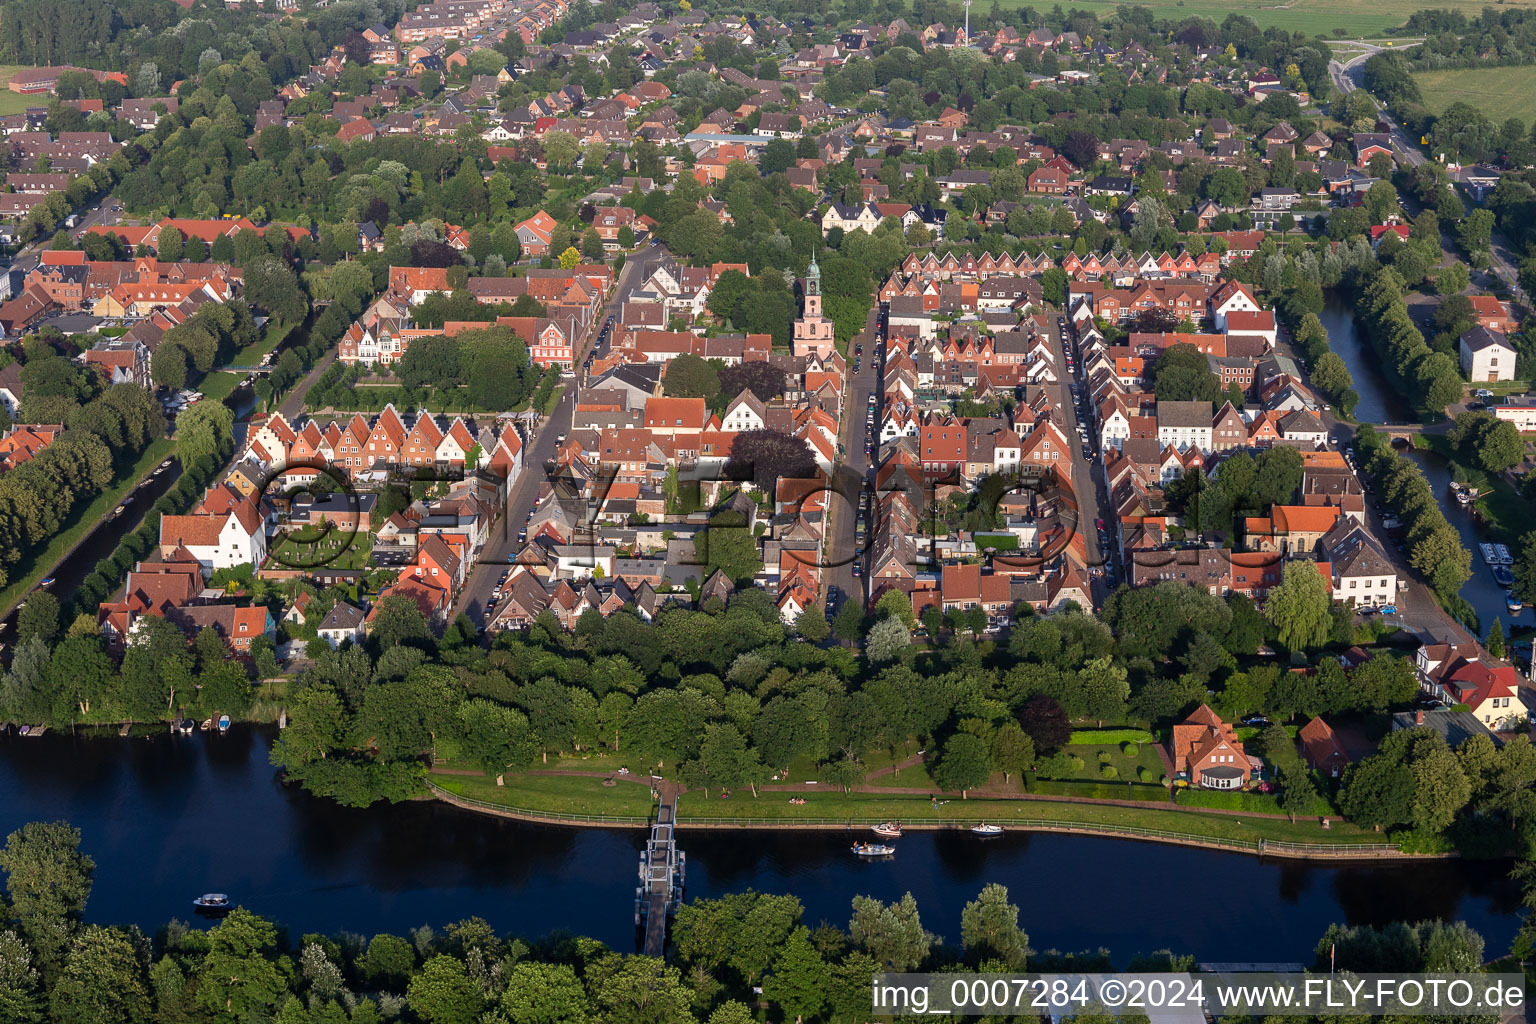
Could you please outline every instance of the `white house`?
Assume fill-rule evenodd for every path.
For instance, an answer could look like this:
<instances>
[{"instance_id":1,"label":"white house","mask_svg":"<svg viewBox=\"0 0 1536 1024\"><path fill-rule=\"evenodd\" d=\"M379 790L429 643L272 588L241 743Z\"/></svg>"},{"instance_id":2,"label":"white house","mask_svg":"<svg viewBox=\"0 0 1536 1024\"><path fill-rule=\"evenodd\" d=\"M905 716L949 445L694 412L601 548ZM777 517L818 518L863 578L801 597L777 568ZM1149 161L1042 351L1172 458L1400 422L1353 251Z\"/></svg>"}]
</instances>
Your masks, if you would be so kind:
<instances>
[{"instance_id":1,"label":"white house","mask_svg":"<svg viewBox=\"0 0 1536 1024\"><path fill-rule=\"evenodd\" d=\"M167 557L178 548L183 548L209 573L219 569L248 565L259 566L266 557L267 549L265 526L254 502L247 500L235 505L230 511L220 514L197 514L181 516L162 516L160 524L160 548L162 557Z\"/></svg>"},{"instance_id":2,"label":"white house","mask_svg":"<svg viewBox=\"0 0 1536 1024\"><path fill-rule=\"evenodd\" d=\"M1210 309L1217 330L1223 332L1227 331L1227 317L1232 312L1257 312L1261 307L1243 282L1229 281L1216 290L1210 298Z\"/></svg>"},{"instance_id":3,"label":"white house","mask_svg":"<svg viewBox=\"0 0 1536 1024\"><path fill-rule=\"evenodd\" d=\"M1356 607L1380 607L1395 604L1397 598L1398 578L1396 570L1367 532L1348 516L1341 516L1332 530L1321 539L1331 565L1333 598L1337 601L1353 600Z\"/></svg>"},{"instance_id":4,"label":"white house","mask_svg":"<svg viewBox=\"0 0 1536 1024\"><path fill-rule=\"evenodd\" d=\"M1160 447L1172 447L1180 452L1192 447L1205 451L1211 450L1213 423L1211 403L1198 401L1171 401L1157 403L1157 439Z\"/></svg>"},{"instance_id":5,"label":"white house","mask_svg":"<svg viewBox=\"0 0 1536 1024\"><path fill-rule=\"evenodd\" d=\"M862 203L851 206L834 202L823 216L821 225L824 235L834 228L840 228L845 232L860 230L871 233L881 220L881 215L872 204Z\"/></svg>"},{"instance_id":6,"label":"white house","mask_svg":"<svg viewBox=\"0 0 1536 1024\"><path fill-rule=\"evenodd\" d=\"M317 634L333 648L338 648L345 640L350 640L354 643L360 643L365 636L365 617L362 611L344 601L338 601L317 628Z\"/></svg>"},{"instance_id":7,"label":"white house","mask_svg":"<svg viewBox=\"0 0 1536 1024\"><path fill-rule=\"evenodd\" d=\"M766 424L766 410L760 399L748 389L744 389L727 407L722 418L721 431L736 433L765 429Z\"/></svg>"},{"instance_id":8,"label":"white house","mask_svg":"<svg viewBox=\"0 0 1536 1024\"><path fill-rule=\"evenodd\" d=\"M1513 380L1515 376L1516 352L1505 335L1480 325L1460 336L1460 366L1469 381L1478 382Z\"/></svg>"}]
</instances>

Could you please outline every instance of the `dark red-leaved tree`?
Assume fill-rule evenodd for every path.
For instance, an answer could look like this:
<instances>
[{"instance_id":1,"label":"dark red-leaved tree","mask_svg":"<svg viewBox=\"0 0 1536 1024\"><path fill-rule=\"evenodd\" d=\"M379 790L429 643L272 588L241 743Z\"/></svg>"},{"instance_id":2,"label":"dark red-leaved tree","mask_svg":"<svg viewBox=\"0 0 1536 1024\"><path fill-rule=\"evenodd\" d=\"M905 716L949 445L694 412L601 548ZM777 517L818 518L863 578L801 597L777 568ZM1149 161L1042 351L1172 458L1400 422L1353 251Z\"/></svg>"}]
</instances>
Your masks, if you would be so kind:
<instances>
[{"instance_id":1,"label":"dark red-leaved tree","mask_svg":"<svg viewBox=\"0 0 1536 1024\"><path fill-rule=\"evenodd\" d=\"M750 390L758 399L766 401L784 394L785 374L772 364L764 361L750 361L726 367L718 373L720 392L733 399L744 390Z\"/></svg>"},{"instance_id":2,"label":"dark red-leaved tree","mask_svg":"<svg viewBox=\"0 0 1536 1024\"><path fill-rule=\"evenodd\" d=\"M1179 325L1179 317L1170 310L1159 308L1142 310L1136 317L1134 323L1134 331L1142 333L1168 333L1177 332Z\"/></svg>"},{"instance_id":3,"label":"dark red-leaved tree","mask_svg":"<svg viewBox=\"0 0 1536 1024\"><path fill-rule=\"evenodd\" d=\"M810 446L803 440L776 430L764 429L743 432L736 435L732 443L730 458L724 470L731 480L752 481L771 493L777 478L808 478L815 472L816 466Z\"/></svg>"},{"instance_id":4,"label":"dark red-leaved tree","mask_svg":"<svg viewBox=\"0 0 1536 1024\"><path fill-rule=\"evenodd\" d=\"M1064 141L1061 148L1064 155L1080 168L1085 168L1096 162L1098 155L1099 140L1091 133L1083 131L1072 131Z\"/></svg>"},{"instance_id":5,"label":"dark red-leaved tree","mask_svg":"<svg viewBox=\"0 0 1536 1024\"><path fill-rule=\"evenodd\" d=\"M1018 717L1021 728L1033 741L1037 754L1044 756L1058 751L1068 743L1072 731L1067 715L1058 701L1046 695L1037 695L1028 699L1019 709Z\"/></svg>"},{"instance_id":6,"label":"dark red-leaved tree","mask_svg":"<svg viewBox=\"0 0 1536 1024\"><path fill-rule=\"evenodd\" d=\"M423 239L414 243L411 249L412 266L420 267L443 268L457 266L463 264L463 258L454 247L446 243Z\"/></svg>"}]
</instances>

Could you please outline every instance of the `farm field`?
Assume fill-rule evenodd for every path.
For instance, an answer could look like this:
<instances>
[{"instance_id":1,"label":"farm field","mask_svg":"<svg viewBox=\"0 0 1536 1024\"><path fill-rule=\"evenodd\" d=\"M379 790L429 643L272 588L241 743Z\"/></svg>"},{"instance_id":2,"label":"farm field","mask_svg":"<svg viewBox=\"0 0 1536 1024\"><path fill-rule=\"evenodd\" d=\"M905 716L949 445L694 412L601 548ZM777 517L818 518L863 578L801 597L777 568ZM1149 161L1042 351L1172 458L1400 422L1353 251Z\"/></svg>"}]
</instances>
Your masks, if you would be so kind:
<instances>
[{"instance_id":1,"label":"farm field","mask_svg":"<svg viewBox=\"0 0 1536 1024\"><path fill-rule=\"evenodd\" d=\"M1235 13L1251 19L1262 29L1273 26L1294 32L1335 37L1335 29L1342 29L1344 37L1373 38L1404 23L1413 12L1430 7L1460 10L1470 17L1479 13L1485 4L1480 0L1368 0L1348 4L1340 0L1292 0L1288 3L1259 2L1255 0L1221 3L1210 0L1142 0L1140 5L1153 9L1155 16L1174 20L1196 16L1211 19L1219 25L1229 14ZM1111 0L1076 0L1071 7L1088 11L1100 16L1112 14L1119 5ZM1034 6L1038 11L1045 8L1035 0L998 0L1002 7ZM1536 5L1532 0L1512 0L1509 6L1528 7Z\"/></svg>"},{"instance_id":2,"label":"farm field","mask_svg":"<svg viewBox=\"0 0 1536 1024\"><path fill-rule=\"evenodd\" d=\"M1532 116L1532 98L1536 96L1536 66L1458 69L1417 73L1413 76L1418 83L1426 105L1437 115L1455 102L1465 102L1477 109L1497 124L1511 117L1518 117L1529 123Z\"/></svg>"}]
</instances>

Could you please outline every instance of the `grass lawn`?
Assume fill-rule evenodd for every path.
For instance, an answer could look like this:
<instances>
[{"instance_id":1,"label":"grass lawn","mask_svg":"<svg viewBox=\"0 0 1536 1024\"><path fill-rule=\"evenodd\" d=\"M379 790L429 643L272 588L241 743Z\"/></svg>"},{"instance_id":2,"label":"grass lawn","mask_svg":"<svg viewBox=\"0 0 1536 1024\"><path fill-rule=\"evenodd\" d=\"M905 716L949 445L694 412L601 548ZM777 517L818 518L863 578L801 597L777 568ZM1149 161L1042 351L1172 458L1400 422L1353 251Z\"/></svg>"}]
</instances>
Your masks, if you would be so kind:
<instances>
[{"instance_id":1,"label":"grass lawn","mask_svg":"<svg viewBox=\"0 0 1536 1024\"><path fill-rule=\"evenodd\" d=\"M1536 66L1476 68L1414 73L1426 104L1434 114L1440 114L1453 103L1465 102L1482 112L1498 125L1511 116L1529 119L1532 96L1536 96Z\"/></svg>"},{"instance_id":2,"label":"grass lawn","mask_svg":"<svg viewBox=\"0 0 1536 1024\"><path fill-rule=\"evenodd\" d=\"M1177 803L1182 806L1215 808L1273 814L1285 813L1276 795L1254 792L1232 792L1190 788L1177 790ZM1318 816L1338 814L1325 797L1319 795L1309 813Z\"/></svg>"},{"instance_id":3,"label":"grass lawn","mask_svg":"<svg viewBox=\"0 0 1536 1024\"><path fill-rule=\"evenodd\" d=\"M949 799L935 808L928 796L892 793L843 793L825 784L805 787L803 792L763 791L755 799L747 788L735 791L729 800L696 792L683 795L679 807L679 824L718 822L767 825L795 822L866 824L886 820L969 824L977 821L1077 825L1132 835L1151 830L1251 848L1258 840L1325 845L1384 844L1383 837L1336 819L1326 832L1312 818L1292 824L1284 819L1210 814L1159 806L1123 807L1087 802L1070 803L992 798ZM625 780L604 788L601 778L508 774L501 788L489 776L433 774L430 781L451 794L513 809L548 814L646 817L652 807L646 786ZM623 761L622 754L552 760L544 768L569 767L600 771L606 761ZM1161 787L1137 786L1124 789L1150 792L1165 800ZM1072 787L1073 783L1039 783L1040 789ZM1117 790L1110 795L1126 798L1119 787L1093 787ZM791 797L804 797L806 804L789 804ZM449 764L463 768L449 754Z\"/></svg>"},{"instance_id":4,"label":"grass lawn","mask_svg":"<svg viewBox=\"0 0 1536 1024\"><path fill-rule=\"evenodd\" d=\"M920 764L900 769L881 776L866 779L866 784L872 787L891 788L911 788L915 787L936 788L926 764Z\"/></svg>"},{"instance_id":5,"label":"grass lawn","mask_svg":"<svg viewBox=\"0 0 1536 1024\"><path fill-rule=\"evenodd\" d=\"M230 361L230 365L241 366L254 366L259 364L261 358L274 350L290 332L293 326L276 321L271 321L260 339L251 345L235 354Z\"/></svg>"},{"instance_id":6,"label":"grass lawn","mask_svg":"<svg viewBox=\"0 0 1536 1024\"><path fill-rule=\"evenodd\" d=\"M18 71L25 70L25 66L17 65L0 65L0 115L9 115L23 112L30 106L46 106L49 98L46 94L27 95L11 92L8 87L12 78Z\"/></svg>"},{"instance_id":7,"label":"grass lawn","mask_svg":"<svg viewBox=\"0 0 1536 1024\"><path fill-rule=\"evenodd\" d=\"M88 505L78 509L65 520L62 529L40 548L27 552L13 570L13 582L0 593L0 610L7 614L14 604L34 588L38 581L46 577L69 550L110 513L139 479L154 469L157 464L173 453L175 445L171 439L159 439L151 443L135 463L116 477L104 492ZM61 604L66 595L60 594Z\"/></svg>"},{"instance_id":8,"label":"grass lawn","mask_svg":"<svg viewBox=\"0 0 1536 1024\"><path fill-rule=\"evenodd\" d=\"M1374 38L1386 30L1403 24L1410 14L1424 7L1422 0L1374 0L1369 4L1344 4L1334 0L1292 0L1288 3L1274 3L1267 0L1244 0L1232 3L1219 3L1212 0L1144 0L1140 5L1150 8L1156 18L1176 21L1193 17L1209 18L1218 25L1232 13L1252 19L1261 29L1274 26L1311 36L1321 34L1333 39L1335 29L1343 29L1347 37ZM1102 18L1114 12L1118 4L1107 0L1075 0L1073 7L1091 12ZM1481 11L1482 0L1446 0L1436 6L1461 10L1470 17ZM998 0L1005 9L1030 6L1044 10L1035 0ZM1518 0L1512 6L1531 6Z\"/></svg>"},{"instance_id":9,"label":"grass lawn","mask_svg":"<svg viewBox=\"0 0 1536 1024\"><path fill-rule=\"evenodd\" d=\"M643 784L621 781L611 787L604 787L599 778L507 774L507 785L498 787L493 778L485 776L452 776L435 774L429 777L435 785L458 796L527 811L583 815L607 815L631 817L648 817L652 808L649 788Z\"/></svg>"},{"instance_id":10,"label":"grass lawn","mask_svg":"<svg viewBox=\"0 0 1536 1024\"><path fill-rule=\"evenodd\" d=\"M230 395L241 383L245 379L245 375L227 371L215 371L207 374L195 388L203 393L205 401L222 401Z\"/></svg>"},{"instance_id":11,"label":"grass lawn","mask_svg":"<svg viewBox=\"0 0 1536 1024\"><path fill-rule=\"evenodd\" d=\"M1043 822L1101 827L1109 831L1160 831L1237 844L1252 844L1260 840L1335 845L1384 843L1380 835L1337 821L1325 832L1313 819L1292 824L1286 820L1210 814L1149 807L1122 807L1099 804L974 798L948 801L935 809L927 797L908 795L844 794L829 787L806 787L805 805L788 804L789 794L774 791L753 799L749 791L737 791L729 801L686 793L679 806L679 824L726 819L753 819L763 821L850 821L855 824L894 820L917 824L925 821L968 822Z\"/></svg>"}]
</instances>

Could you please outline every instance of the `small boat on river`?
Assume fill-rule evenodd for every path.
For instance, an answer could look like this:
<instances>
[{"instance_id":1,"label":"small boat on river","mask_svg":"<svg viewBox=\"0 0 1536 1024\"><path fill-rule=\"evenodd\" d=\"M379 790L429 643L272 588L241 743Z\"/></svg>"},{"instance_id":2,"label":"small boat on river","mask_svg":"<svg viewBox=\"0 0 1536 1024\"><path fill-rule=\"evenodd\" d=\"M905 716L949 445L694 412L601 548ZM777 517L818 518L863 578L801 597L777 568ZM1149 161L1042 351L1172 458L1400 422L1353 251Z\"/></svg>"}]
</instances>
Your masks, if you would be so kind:
<instances>
[{"instance_id":1,"label":"small boat on river","mask_svg":"<svg viewBox=\"0 0 1536 1024\"><path fill-rule=\"evenodd\" d=\"M1512 587L1515 581L1514 577L1509 568L1503 565L1493 565L1489 568L1495 580L1501 587L1508 588Z\"/></svg>"},{"instance_id":2,"label":"small boat on river","mask_svg":"<svg viewBox=\"0 0 1536 1024\"><path fill-rule=\"evenodd\" d=\"M876 835L883 838L900 838L902 834L902 828L899 822L886 822L872 827L872 832Z\"/></svg>"},{"instance_id":3,"label":"small boat on river","mask_svg":"<svg viewBox=\"0 0 1536 1024\"><path fill-rule=\"evenodd\" d=\"M227 733L230 727L231 721L227 714L221 714L218 720L218 729L221 734Z\"/></svg>"},{"instance_id":4,"label":"small boat on river","mask_svg":"<svg viewBox=\"0 0 1536 1024\"><path fill-rule=\"evenodd\" d=\"M228 896L221 893L207 893L193 900L193 904L197 912L208 915L221 915L233 908Z\"/></svg>"},{"instance_id":5,"label":"small boat on river","mask_svg":"<svg viewBox=\"0 0 1536 1024\"><path fill-rule=\"evenodd\" d=\"M855 842L851 849L857 856L870 858L891 856L896 851L894 847L885 844Z\"/></svg>"},{"instance_id":6,"label":"small boat on river","mask_svg":"<svg viewBox=\"0 0 1536 1024\"><path fill-rule=\"evenodd\" d=\"M1506 607L1509 612L1517 615L1523 611L1524 607L1523 601L1511 592L1506 592Z\"/></svg>"},{"instance_id":7,"label":"small boat on river","mask_svg":"<svg viewBox=\"0 0 1536 1024\"><path fill-rule=\"evenodd\" d=\"M975 835L988 838L1002 835L1004 830L1002 826L993 824L989 824L982 822L973 827L969 830Z\"/></svg>"}]
</instances>

